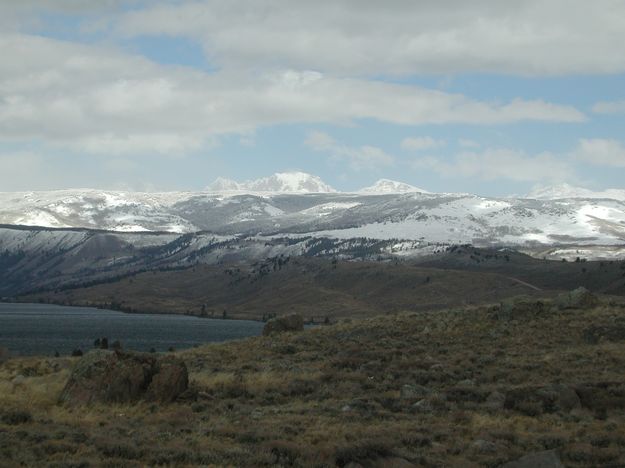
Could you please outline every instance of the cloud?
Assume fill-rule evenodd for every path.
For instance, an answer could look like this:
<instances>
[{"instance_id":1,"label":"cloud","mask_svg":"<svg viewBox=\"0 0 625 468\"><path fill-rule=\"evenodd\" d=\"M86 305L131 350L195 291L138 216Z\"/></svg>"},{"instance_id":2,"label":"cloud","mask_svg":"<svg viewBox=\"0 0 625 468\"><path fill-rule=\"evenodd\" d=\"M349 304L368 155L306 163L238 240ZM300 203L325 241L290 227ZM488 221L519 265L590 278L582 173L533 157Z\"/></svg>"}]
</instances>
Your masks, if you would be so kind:
<instances>
[{"instance_id":1,"label":"cloud","mask_svg":"<svg viewBox=\"0 0 625 468\"><path fill-rule=\"evenodd\" d=\"M357 171L364 170L372 170L386 166L390 166L394 164L394 158L381 149L377 147L366 145L355 147L346 146L338 143L330 136L323 132L314 131L310 133L305 141L305 145L316 151L327 153L335 160L346 161L352 169Z\"/></svg>"},{"instance_id":2,"label":"cloud","mask_svg":"<svg viewBox=\"0 0 625 468\"><path fill-rule=\"evenodd\" d=\"M490 148L480 152L463 152L457 155L449 162L442 159L430 156L419 158L412 162L412 167L417 170L431 170L445 177L477 178L484 180L496 180L500 179L524 182L557 182L574 179L575 177L573 169L570 164L549 153L543 153L536 155L529 155L523 152L507 149Z\"/></svg>"},{"instance_id":3,"label":"cloud","mask_svg":"<svg viewBox=\"0 0 625 468\"><path fill-rule=\"evenodd\" d=\"M611 139L581 139L572 155L579 160L593 165L622 168L625 167L625 147L619 141Z\"/></svg>"},{"instance_id":4,"label":"cloud","mask_svg":"<svg viewBox=\"0 0 625 468\"><path fill-rule=\"evenodd\" d=\"M210 74L188 68L159 65L140 56L132 55L104 46L81 45L47 38L20 34L5 34L0 37L0 140L36 140L64 146L76 151L117 154L182 153L210 147L221 134L248 134L259 127L295 123L322 123L345 124L358 119L370 119L406 125L458 123L479 124L497 124L523 121L578 122L586 117L573 107L557 105L537 100L516 100L506 103L491 103L415 86L324 75L318 72L286 70L253 74L235 70L224 70Z\"/></svg>"},{"instance_id":5,"label":"cloud","mask_svg":"<svg viewBox=\"0 0 625 468\"><path fill-rule=\"evenodd\" d=\"M458 145L465 148L478 148L481 146L480 143L470 139L462 139L462 138L458 140Z\"/></svg>"},{"instance_id":6,"label":"cloud","mask_svg":"<svg viewBox=\"0 0 625 468\"><path fill-rule=\"evenodd\" d=\"M125 13L115 26L117 33L127 36L156 35L186 36L202 41L208 59L222 67L264 68L276 66L297 69L311 69L344 75L405 75L431 73L444 74L483 72L527 75L600 74L625 72L624 51L614 45L623 43L625 36L622 20L625 15L625 2L608 0L590 9L586 0L529 0L521 2L504 2L493 0L459 0L433 1L392 0L382 3L376 0L343 0L339 2L290 2L283 0L260 2L256 0L206 0L200 1L167 2Z\"/></svg>"},{"instance_id":7,"label":"cloud","mask_svg":"<svg viewBox=\"0 0 625 468\"><path fill-rule=\"evenodd\" d=\"M434 149L444 147L447 143L443 140L436 140L431 137L428 136L424 137L411 137L403 139L400 146L404 149L414 151L420 151L428 149Z\"/></svg>"},{"instance_id":8,"label":"cloud","mask_svg":"<svg viewBox=\"0 0 625 468\"><path fill-rule=\"evenodd\" d=\"M602 114L612 114L625 113L625 100L618 101L604 101L596 103L591 110L595 113Z\"/></svg>"}]
</instances>

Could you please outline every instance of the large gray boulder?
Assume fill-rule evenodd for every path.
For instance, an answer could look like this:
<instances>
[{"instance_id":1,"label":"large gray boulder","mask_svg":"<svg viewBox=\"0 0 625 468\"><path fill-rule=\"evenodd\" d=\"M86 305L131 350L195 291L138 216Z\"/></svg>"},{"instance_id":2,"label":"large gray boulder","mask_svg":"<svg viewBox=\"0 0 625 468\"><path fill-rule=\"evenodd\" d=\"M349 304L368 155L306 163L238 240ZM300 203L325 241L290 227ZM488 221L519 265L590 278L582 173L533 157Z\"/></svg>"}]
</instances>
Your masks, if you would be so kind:
<instances>
[{"instance_id":1,"label":"large gray boulder","mask_svg":"<svg viewBox=\"0 0 625 468\"><path fill-rule=\"evenodd\" d=\"M517 460L506 463L499 468L564 468L564 467L557 453L553 450L549 450L547 451L535 452L524 456Z\"/></svg>"},{"instance_id":2,"label":"large gray boulder","mask_svg":"<svg viewBox=\"0 0 625 468\"><path fill-rule=\"evenodd\" d=\"M277 333L302 331L304 328L304 322L302 316L295 314L290 314L269 320L265 325L263 329L263 335L266 336Z\"/></svg>"},{"instance_id":3,"label":"large gray boulder","mask_svg":"<svg viewBox=\"0 0 625 468\"><path fill-rule=\"evenodd\" d=\"M188 388L188 372L184 362L172 356L158 357L152 354L103 350L93 350L80 359L73 370L66 385L59 398L60 402L75 405L89 404L97 402L108 403L128 403L142 399L161 402L171 402Z\"/></svg>"}]
</instances>

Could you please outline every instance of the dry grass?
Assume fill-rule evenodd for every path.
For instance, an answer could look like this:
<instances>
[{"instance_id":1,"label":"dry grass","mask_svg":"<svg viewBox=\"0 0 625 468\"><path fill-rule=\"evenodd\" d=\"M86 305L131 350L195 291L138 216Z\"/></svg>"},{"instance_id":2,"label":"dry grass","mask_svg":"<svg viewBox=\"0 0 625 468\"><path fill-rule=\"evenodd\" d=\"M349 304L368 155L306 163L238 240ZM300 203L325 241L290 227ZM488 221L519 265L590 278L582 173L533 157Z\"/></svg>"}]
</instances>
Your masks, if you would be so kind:
<instances>
[{"instance_id":1,"label":"dry grass","mask_svg":"<svg viewBox=\"0 0 625 468\"><path fill-rule=\"evenodd\" d=\"M363 464L395 455L420 466L495 466L534 450L557 449L567 467L618 465L625 463L625 350L622 342L587 343L582 332L590 325L615 326L624 312L621 308L604 306L588 311L549 312L540 316L506 321L495 320L487 308L463 309L426 313L408 313L363 320L352 320L299 333L216 344L177 353L187 361L195 398L165 406L148 404L106 406L98 405L74 410L56 405L56 396L67 378L69 358L12 360L0 366L0 465L105 466L342 466L353 460ZM585 405L572 411L550 408L531 415L518 409L493 409L486 403L490 393L558 384L569 386L610 381L613 394L601 410ZM34 375L25 378L22 391L11 391L12 380L26 370ZM424 398L410 395L405 386L424 386L429 394ZM28 413L31 418L2 418L7 408ZM427 406L414 405L425 398Z\"/></svg>"}]
</instances>

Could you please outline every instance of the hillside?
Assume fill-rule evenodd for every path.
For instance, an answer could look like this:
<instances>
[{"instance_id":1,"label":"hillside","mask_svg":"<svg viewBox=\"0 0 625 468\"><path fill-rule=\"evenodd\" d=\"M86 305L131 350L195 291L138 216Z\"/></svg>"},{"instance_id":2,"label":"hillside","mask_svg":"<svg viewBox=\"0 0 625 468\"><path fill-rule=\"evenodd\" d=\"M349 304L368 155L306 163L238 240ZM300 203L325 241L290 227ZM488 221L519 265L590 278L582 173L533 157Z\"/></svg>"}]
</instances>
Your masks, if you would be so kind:
<instances>
[{"instance_id":1,"label":"hillside","mask_svg":"<svg viewBox=\"0 0 625 468\"><path fill-rule=\"evenodd\" d=\"M272 315L296 312L315 322L341 317L363 317L408 310L416 311L442 309L447 307L494 303L513 295L551 296L556 292L584 286L593 291L620 296L625 295L625 262L562 262L536 259L517 252L481 249L465 246L452 248L445 252L415 260L369 261L348 261L319 258L278 256L251 263L245 262L216 265L199 265L182 269L146 272L85 287L61 288L55 291L44 291L19 297L20 302L49 302L68 305L97 306L137 312L178 313L219 317L262 319Z\"/></svg>"},{"instance_id":2,"label":"hillside","mask_svg":"<svg viewBox=\"0 0 625 468\"><path fill-rule=\"evenodd\" d=\"M296 312L317 322L342 317L363 317L408 310L429 310L473 304L492 303L513 295L550 295L551 291L542 291L502 274L422 267L406 262L355 262L299 257L277 257L252 264L218 265L214 266L200 265L182 270L146 272L116 281L103 283L88 287L38 293L20 297L21 302L52 302L60 304L98 306L138 312L183 313L221 318L225 312L228 318L262 319L272 314Z\"/></svg>"},{"instance_id":3,"label":"hillside","mask_svg":"<svg viewBox=\"0 0 625 468\"><path fill-rule=\"evenodd\" d=\"M486 307L400 314L342 323L301 332L206 346L180 353L190 370L191 392L174 404L95 405L73 409L55 404L74 360L70 358L16 359L0 364L0 463L4 466L23 465L79 466L96 465L137 467L148 465L173 466L348 466L380 467L385 466L496 466L526 455L547 450L567 467L620 466L625 462L625 403L623 306L604 304L595 308L556 310L531 302L510 315Z\"/></svg>"}]
</instances>

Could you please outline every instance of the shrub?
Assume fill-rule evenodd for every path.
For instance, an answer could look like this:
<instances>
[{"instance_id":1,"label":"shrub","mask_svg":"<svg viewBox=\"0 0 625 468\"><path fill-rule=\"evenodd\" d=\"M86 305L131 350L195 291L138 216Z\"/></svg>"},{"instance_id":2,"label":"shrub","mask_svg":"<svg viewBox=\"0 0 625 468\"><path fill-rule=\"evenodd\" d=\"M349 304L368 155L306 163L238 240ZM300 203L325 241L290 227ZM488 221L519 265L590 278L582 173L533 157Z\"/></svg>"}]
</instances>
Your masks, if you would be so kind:
<instances>
[{"instance_id":1,"label":"shrub","mask_svg":"<svg viewBox=\"0 0 625 468\"><path fill-rule=\"evenodd\" d=\"M32 416L29 412L22 410L7 410L0 415L0 419L4 424L11 425L15 425L27 423L32 421Z\"/></svg>"}]
</instances>

